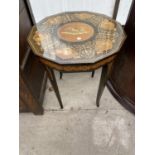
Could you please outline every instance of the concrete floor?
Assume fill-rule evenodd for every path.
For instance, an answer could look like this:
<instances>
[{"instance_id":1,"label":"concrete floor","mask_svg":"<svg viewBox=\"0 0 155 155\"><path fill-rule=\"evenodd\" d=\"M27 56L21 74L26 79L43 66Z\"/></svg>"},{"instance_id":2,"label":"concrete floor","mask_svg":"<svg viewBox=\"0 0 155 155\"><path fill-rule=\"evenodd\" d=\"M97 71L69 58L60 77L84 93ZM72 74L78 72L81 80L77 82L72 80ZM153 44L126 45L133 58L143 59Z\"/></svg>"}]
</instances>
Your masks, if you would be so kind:
<instances>
[{"instance_id":1,"label":"concrete floor","mask_svg":"<svg viewBox=\"0 0 155 155\"><path fill-rule=\"evenodd\" d=\"M99 80L101 70L100 69L96 71L94 78L91 78L91 73L80 73L64 74L63 79L59 81L59 74L56 72L58 83L64 106L64 110L60 110L57 100L53 91L49 91L49 82L47 85L46 93L43 106L44 104L45 114L42 116L36 116L32 114L28 113L24 113L20 114L20 155L134 155L134 130L135 126L134 122L135 120L133 115L126 110L114 99L106 87L101 99L101 104L100 108L96 108L95 102L96 96Z\"/></svg>"}]
</instances>

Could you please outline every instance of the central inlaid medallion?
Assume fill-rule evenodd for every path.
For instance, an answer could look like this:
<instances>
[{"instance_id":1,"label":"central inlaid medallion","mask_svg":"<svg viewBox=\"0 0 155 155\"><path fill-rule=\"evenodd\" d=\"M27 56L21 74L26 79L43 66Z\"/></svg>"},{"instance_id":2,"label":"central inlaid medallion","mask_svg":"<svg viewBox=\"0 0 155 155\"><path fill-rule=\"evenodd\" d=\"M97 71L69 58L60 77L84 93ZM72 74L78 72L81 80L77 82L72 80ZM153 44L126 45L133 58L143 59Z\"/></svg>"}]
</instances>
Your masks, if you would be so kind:
<instances>
[{"instance_id":1,"label":"central inlaid medallion","mask_svg":"<svg viewBox=\"0 0 155 155\"><path fill-rule=\"evenodd\" d=\"M66 24L65 24L59 27L57 31L58 37L63 40L69 42L79 42L86 41L93 37L95 32L93 27L90 25L86 23L82 22L71 22Z\"/></svg>"}]
</instances>

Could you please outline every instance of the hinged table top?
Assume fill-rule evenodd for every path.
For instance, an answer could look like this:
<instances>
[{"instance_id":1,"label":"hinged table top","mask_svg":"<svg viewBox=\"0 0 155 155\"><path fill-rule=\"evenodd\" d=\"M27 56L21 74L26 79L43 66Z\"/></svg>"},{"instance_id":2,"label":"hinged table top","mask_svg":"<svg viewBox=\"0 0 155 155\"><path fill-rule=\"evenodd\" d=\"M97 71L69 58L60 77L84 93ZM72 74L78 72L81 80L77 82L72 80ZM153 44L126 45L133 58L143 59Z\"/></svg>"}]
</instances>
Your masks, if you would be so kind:
<instances>
[{"instance_id":1,"label":"hinged table top","mask_svg":"<svg viewBox=\"0 0 155 155\"><path fill-rule=\"evenodd\" d=\"M56 15L47 17L38 23L39 24L34 25L28 37L28 41L34 53L39 56L59 64L69 64L90 63L94 63L118 52L124 41L126 36L122 27L119 23L108 17L104 15L90 12L67 12L61 13Z\"/></svg>"}]
</instances>

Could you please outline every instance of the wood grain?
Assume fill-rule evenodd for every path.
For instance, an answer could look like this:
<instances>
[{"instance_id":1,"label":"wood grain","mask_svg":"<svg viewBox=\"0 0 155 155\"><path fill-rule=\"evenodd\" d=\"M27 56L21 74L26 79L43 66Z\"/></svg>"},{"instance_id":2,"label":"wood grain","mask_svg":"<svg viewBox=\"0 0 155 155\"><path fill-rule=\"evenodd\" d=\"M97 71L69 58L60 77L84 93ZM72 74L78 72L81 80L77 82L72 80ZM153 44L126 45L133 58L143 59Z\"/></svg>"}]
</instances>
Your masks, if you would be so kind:
<instances>
[{"instance_id":1,"label":"wood grain","mask_svg":"<svg viewBox=\"0 0 155 155\"><path fill-rule=\"evenodd\" d=\"M107 58L102 60L95 63L89 64L76 64L78 65L73 64L67 65L63 65L49 61L43 58L38 57L41 62L42 63L46 65L47 65L47 66L62 72L77 72L88 71L92 71L99 68L104 65L112 61L113 61L116 56L117 55L113 55Z\"/></svg>"}]
</instances>

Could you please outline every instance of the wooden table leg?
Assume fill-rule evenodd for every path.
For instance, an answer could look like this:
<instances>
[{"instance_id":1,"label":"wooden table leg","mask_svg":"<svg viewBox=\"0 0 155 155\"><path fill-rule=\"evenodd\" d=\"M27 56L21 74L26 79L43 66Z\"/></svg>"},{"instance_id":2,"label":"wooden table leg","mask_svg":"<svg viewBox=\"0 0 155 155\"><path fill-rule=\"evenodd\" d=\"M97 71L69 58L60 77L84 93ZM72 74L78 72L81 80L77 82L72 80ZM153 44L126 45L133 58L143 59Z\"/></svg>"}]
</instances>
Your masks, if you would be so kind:
<instances>
[{"instance_id":1,"label":"wooden table leg","mask_svg":"<svg viewBox=\"0 0 155 155\"><path fill-rule=\"evenodd\" d=\"M60 73L60 79L62 79L63 73L62 72L58 72Z\"/></svg>"},{"instance_id":2,"label":"wooden table leg","mask_svg":"<svg viewBox=\"0 0 155 155\"><path fill-rule=\"evenodd\" d=\"M103 91L105 87L106 81L107 83L108 75L108 65L104 65L102 68L102 70L100 80L99 86L97 94L96 102L96 106L99 107L100 98L101 98Z\"/></svg>"},{"instance_id":3,"label":"wooden table leg","mask_svg":"<svg viewBox=\"0 0 155 155\"><path fill-rule=\"evenodd\" d=\"M94 71L93 69L91 77L93 78L95 73L95 69Z\"/></svg>"},{"instance_id":4,"label":"wooden table leg","mask_svg":"<svg viewBox=\"0 0 155 155\"><path fill-rule=\"evenodd\" d=\"M61 110L62 108L63 110L63 106L61 98L57 84L55 76L53 69L50 68L46 66L45 67L47 74L52 86L53 86L54 91L59 102Z\"/></svg>"}]
</instances>

